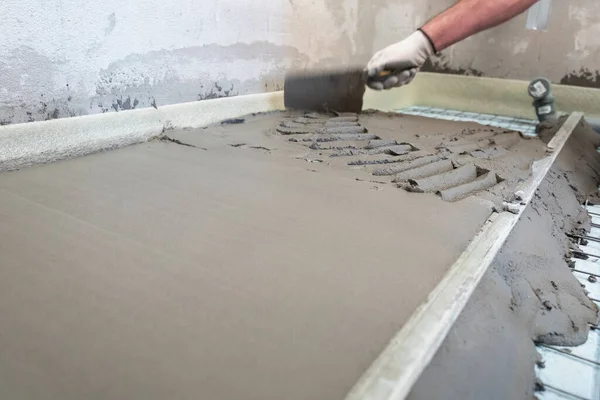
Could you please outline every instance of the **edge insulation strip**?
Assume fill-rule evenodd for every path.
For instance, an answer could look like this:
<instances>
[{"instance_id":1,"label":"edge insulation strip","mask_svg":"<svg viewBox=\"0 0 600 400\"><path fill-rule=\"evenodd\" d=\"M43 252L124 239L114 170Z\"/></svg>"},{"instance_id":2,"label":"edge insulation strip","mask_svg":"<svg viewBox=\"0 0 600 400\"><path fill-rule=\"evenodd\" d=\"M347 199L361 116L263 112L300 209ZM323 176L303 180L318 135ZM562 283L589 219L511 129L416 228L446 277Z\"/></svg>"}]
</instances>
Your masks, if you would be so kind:
<instances>
[{"instance_id":1,"label":"edge insulation strip","mask_svg":"<svg viewBox=\"0 0 600 400\"><path fill-rule=\"evenodd\" d=\"M254 113L284 109L282 92L269 93L209 100L143 109L35 122L10 125L0 127L0 172L13 170L36 164L46 163L67 159L147 141L160 135L166 130L190 127L195 128L215 123L226 119Z\"/></svg>"},{"instance_id":2,"label":"edge insulation strip","mask_svg":"<svg viewBox=\"0 0 600 400\"><path fill-rule=\"evenodd\" d=\"M51 162L147 141L161 134L163 130L185 128L198 128L227 119L253 113L280 110L284 109L283 92L271 92L178 104L149 108L90 115L46 121L0 126L0 172L21 168L31 165ZM364 97L364 109L377 109L383 111L390 111L413 106L423 106L441 108L451 108L465 112L485 113L524 118L536 118L527 91L528 82L495 78L460 76L421 72L411 84L396 90L379 92L368 89ZM560 85L552 85L558 111L564 112L581 111L587 115L600 117L600 112L596 106L600 101L600 90Z\"/></svg>"}]
</instances>

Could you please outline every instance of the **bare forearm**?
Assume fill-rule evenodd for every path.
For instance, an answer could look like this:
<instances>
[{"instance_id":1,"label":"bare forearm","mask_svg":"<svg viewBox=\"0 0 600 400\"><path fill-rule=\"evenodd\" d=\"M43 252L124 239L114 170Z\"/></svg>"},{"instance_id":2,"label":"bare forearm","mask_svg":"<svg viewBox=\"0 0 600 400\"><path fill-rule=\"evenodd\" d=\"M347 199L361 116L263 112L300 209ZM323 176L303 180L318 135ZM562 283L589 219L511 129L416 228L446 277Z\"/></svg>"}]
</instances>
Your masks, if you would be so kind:
<instances>
[{"instance_id":1,"label":"bare forearm","mask_svg":"<svg viewBox=\"0 0 600 400\"><path fill-rule=\"evenodd\" d=\"M539 0L460 0L457 4L434 18L420 29L430 38L435 50L440 51L470 36L503 23L522 13Z\"/></svg>"}]
</instances>

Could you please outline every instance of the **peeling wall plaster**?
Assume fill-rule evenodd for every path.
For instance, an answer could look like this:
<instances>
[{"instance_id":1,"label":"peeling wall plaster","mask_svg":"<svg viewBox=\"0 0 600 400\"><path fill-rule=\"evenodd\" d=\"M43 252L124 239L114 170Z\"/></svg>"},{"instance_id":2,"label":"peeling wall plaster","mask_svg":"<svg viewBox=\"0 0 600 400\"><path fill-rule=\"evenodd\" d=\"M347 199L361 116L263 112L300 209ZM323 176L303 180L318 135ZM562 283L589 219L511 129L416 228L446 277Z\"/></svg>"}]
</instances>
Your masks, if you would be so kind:
<instances>
[{"instance_id":1,"label":"peeling wall plaster","mask_svg":"<svg viewBox=\"0 0 600 400\"><path fill-rule=\"evenodd\" d=\"M145 107L158 107L168 104L282 89L284 71L292 66L332 65L352 62L356 50L357 8L358 0L257 0L250 2L231 0L208 1L180 0L169 2L150 0L83 2L76 0L5 0L0 3L0 23L3 33L0 42L0 124L7 124Z\"/></svg>"}]
</instances>

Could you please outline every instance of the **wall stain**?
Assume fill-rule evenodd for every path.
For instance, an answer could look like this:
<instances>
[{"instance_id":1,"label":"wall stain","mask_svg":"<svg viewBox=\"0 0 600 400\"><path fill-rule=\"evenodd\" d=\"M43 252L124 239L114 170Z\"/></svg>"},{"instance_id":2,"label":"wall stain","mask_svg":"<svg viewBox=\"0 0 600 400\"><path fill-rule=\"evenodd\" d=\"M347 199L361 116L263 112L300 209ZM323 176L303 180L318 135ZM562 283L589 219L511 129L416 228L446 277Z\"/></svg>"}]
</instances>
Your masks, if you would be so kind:
<instances>
[{"instance_id":1,"label":"wall stain","mask_svg":"<svg viewBox=\"0 0 600 400\"><path fill-rule=\"evenodd\" d=\"M40 94L38 99L32 105L22 101L18 106L8 107L0 107L0 117L4 125L11 123L25 123L39 121L44 121L67 117L72 117L86 114L83 109L73 108L66 99L55 99L57 98L48 99L46 95Z\"/></svg>"},{"instance_id":2,"label":"wall stain","mask_svg":"<svg viewBox=\"0 0 600 400\"><path fill-rule=\"evenodd\" d=\"M52 112L47 114L46 120L58 119L60 115L58 108L55 108Z\"/></svg>"},{"instance_id":3,"label":"wall stain","mask_svg":"<svg viewBox=\"0 0 600 400\"><path fill-rule=\"evenodd\" d=\"M0 118L3 124L12 123L24 123L77 115L84 113L78 106L71 104L72 96L70 85L57 88L55 84L57 61L37 52L34 48L27 46L20 46L11 50L0 58L0 78L3 94L0 103Z\"/></svg>"},{"instance_id":4,"label":"wall stain","mask_svg":"<svg viewBox=\"0 0 600 400\"><path fill-rule=\"evenodd\" d=\"M104 113L109 112L111 107L105 106L103 102L102 101L98 101L96 105L100 110L101 113ZM94 104L93 100L90 104L90 110L93 110L94 108Z\"/></svg>"},{"instance_id":5,"label":"wall stain","mask_svg":"<svg viewBox=\"0 0 600 400\"><path fill-rule=\"evenodd\" d=\"M480 77L484 76L483 72L471 68L467 68L453 67L446 63L440 60L440 61L428 59L421 69L421 71L426 72L439 73L453 75L457 75L476 76Z\"/></svg>"},{"instance_id":6,"label":"wall stain","mask_svg":"<svg viewBox=\"0 0 600 400\"><path fill-rule=\"evenodd\" d=\"M280 82L276 80L270 80L264 82L264 92L283 91L284 89L284 85Z\"/></svg>"},{"instance_id":7,"label":"wall stain","mask_svg":"<svg viewBox=\"0 0 600 400\"><path fill-rule=\"evenodd\" d=\"M11 115L5 118L0 118L0 126L4 126L9 125L13 123L14 115Z\"/></svg>"},{"instance_id":8,"label":"wall stain","mask_svg":"<svg viewBox=\"0 0 600 400\"><path fill-rule=\"evenodd\" d=\"M565 76L560 80L560 84L573 86L595 88L600 88L600 72L596 70L597 71L591 71L588 69L583 68L578 71L573 71Z\"/></svg>"},{"instance_id":9,"label":"wall stain","mask_svg":"<svg viewBox=\"0 0 600 400\"><path fill-rule=\"evenodd\" d=\"M293 47L277 45L267 42L254 42L250 44L239 43L226 46L211 44L168 50L153 51L143 54L132 54L118 61L111 63L106 69L99 71L99 78L96 82L96 95L91 104L110 104L110 111L124 109L123 104L119 105L116 99L136 98L140 101L134 108L149 107L159 107L156 101L151 98L156 94L160 94L161 104L170 104L197 100L214 99L262 91L262 79L274 75L277 82L282 83L285 71L296 65L303 65L309 58ZM249 76L243 79L236 76L244 76L242 66L248 62L257 63L263 72L260 77ZM240 69L231 76L224 78L220 71L221 65L241 63Z\"/></svg>"},{"instance_id":10,"label":"wall stain","mask_svg":"<svg viewBox=\"0 0 600 400\"><path fill-rule=\"evenodd\" d=\"M123 110L131 110L135 109L138 105L140 100L134 99L132 104L132 98L129 95L124 101L122 95L121 97L116 99L112 101L111 107L117 112Z\"/></svg>"},{"instance_id":11,"label":"wall stain","mask_svg":"<svg viewBox=\"0 0 600 400\"><path fill-rule=\"evenodd\" d=\"M91 96L72 82L66 83L59 88L54 86L55 62L38 54L30 48L22 47L14 50L8 58L0 59L0 76L3 88L8 91L9 97L0 101L0 118L4 124L40 121L88 114L114 112L149 107L158 108L158 101L163 105L198 100L213 99L262 92L264 84L268 81L268 91L281 90L285 72L294 66L303 66L309 61L309 57L292 46L274 44L264 40L248 44L240 43L222 46L214 43L171 50L152 51L144 54L132 54L112 63L105 69L98 71L99 78L95 83L96 94ZM247 72L247 63L260 68L260 76ZM228 74L220 70L223 64L235 64L231 69L234 73ZM32 75L30 81L22 82L24 71Z\"/></svg>"},{"instance_id":12,"label":"wall stain","mask_svg":"<svg viewBox=\"0 0 600 400\"><path fill-rule=\"evenodd\" d=\"M123 102L121 104L121 108L124 110L128 110L132 109L131 98L132 97L127 97L127 99Z\"/></svg>"},{"instance_id":13,"label":"wall stain","mask_svg":"<svg viewBox=\"0 0 600 400\"><path fill-rule=\"evenodd\" d=\"M235 90L233 83L227 82L229 89L224 89L224 85L227 84L222 81L213 82L213 87L206 91L205 89L203 93L198 93L197 98L198 101L214 99L235 96L240 94ZM204 85L200 85L201 89L204 89Z\"/></svg>"},{"instance_id":14,"label":"wall stain","mask_svg":"<svg viewBox=\"0 0 600 400\"><path fill-rule=\"evenodd\" d=\"M35 114L39 116L39 120L51 120L63 117L71 117L79 115L75 110L69 107L68 102L71 100L66 100L56 99L46 100L44 94L41 94L38 108L35 110ZM33 122L36 120L32 111L26 111L27 118L27 122Z\"/></svg>"},{"instance_id":15,"label":"wall stain","mask_svg":"<svg viewBox=\"0 0 600 400\"><path fill-rule=\"evenodd\" d=\"M107 36L114 31L116 24L116 14L113 12L107 17L108 21L108 25L105 30L105 36Z\"/></svg>"}]
</instances>

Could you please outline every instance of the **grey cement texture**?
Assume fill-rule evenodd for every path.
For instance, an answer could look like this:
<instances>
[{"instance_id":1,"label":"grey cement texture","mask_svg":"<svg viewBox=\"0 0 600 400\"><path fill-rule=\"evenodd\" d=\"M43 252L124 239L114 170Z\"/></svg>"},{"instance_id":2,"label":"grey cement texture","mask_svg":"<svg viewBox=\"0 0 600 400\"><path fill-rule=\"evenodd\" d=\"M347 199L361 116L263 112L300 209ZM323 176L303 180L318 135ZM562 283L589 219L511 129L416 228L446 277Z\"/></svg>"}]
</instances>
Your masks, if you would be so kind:
<instances>
[{"instance_id":1,"label":"grey cement texture","mask_svg":"<svg viewBox=\"0 0 600 400\"><path fill-rule=\"evenodd\" d=\"M330 150L313 150L305 135L282 135L276 131L283 119L298 119L296 114L272 113L246 117L244 123L216 125L196 130L166 131L162 140L0 175L0 306L5 319L0 329L0 386L9 398L46 399L112 398L341 399L433 289L492 212L492 203L481 198L501 197L521 178L528 177L531 162L544 154L543 142L518 138L510 148L484 145L474 154L453 154L444 143L479 142L482 135L504 135L476 125L372 113L361 116L359 123L370 131L357 145L367 146L370 140L391 140L412 145L420 157L436 153L455 162L475 161L505 174L503 184L455 203L446 203L434 194L409 193L372 174L377 165L352 166L348 157L329 157ZM581 191L576 198L564 175L556 174L557 181L539 196L556 202L549 214L530 211L527 228L514 239L520 251L504 250L509 259L500 259L481 287L411 396L418 399L479 398L488 390L498 390L498 399L530 393L534 354L532 339L576 344L585 339L585 325L596 316L563 262L567 243L561 235L561 211L578 210L578 201L592 185L593 158L585 158L587 169L568 175ZM578 148L565 163L582 160ZM390 160L395 156L371 155L367 160ZM553 303L552 311L537 306L542 300ZM565 196L553 198L558 183ZM548 261L532 262L540 252ZM545 251L558 243L555 254ZM399 163L412 159L401 154Z\"/></svg>"},{"instance_id":2,"label":"grey cement texture","mask_svg":"<svg viewBox=\"0 0 600 400\"><path fill-rule=\"evenodd\" d=\"M413 400L442 398L451 400L490 399L533 399L535 384L534 365L539 359L534 343L565 346L577 346L586 341L590 325L598 324L598 310L573 275L567 264L570 251L578 248L565 235L570 233L581 234L590 228L590 218L580 205L587 199L597 201L600 161L595 149L600 143L599 136L584 122L575 131L530 205L519 222L437 354L413 389L409 399ZM548 141L561 123L543 128L542 136Z\"/></svg>"},{"instance_id":3,"label":"grey cement texture","mask_svg":"<svg viewBox=\"0 0 600 400\"><path fill-rule=\"evenodd\" d=\"M320 163L307 157L311 151L275 133L279 116L265 115L238 125L218 125L198 130L166 132L163 140L0 175L0 309L4 319L0 327L0 386L3 397L33 399L132 398L155 399L341 399L433 289L491 213L491 208L477 201L446 204L434 195L415 195L385 184L356 180L356 171Z\"/></svg>"},{"instance_id":4,"label":"grey cement texture","mask_svg":"<svg viewBox=\"0 0 600 400\"><path fill-rule=\"evenodd\" d=\"M477 167L473 164L468 164L441 175L437 175L427 178L415 180L410 180L408 185L405 188L410 191L423 192L437 192L454 187L463 185L473 181L477 178Z\"/></svg>"},{"instance_id":5,"label":"grey cement texture","mask_svg":"<svg viewBox=\"0 0 600 400\"><path fill-rule=\"evenodd\" d=\"M322 126L330 123L331 116L322 115L305 125L310 129L298 129L296 134L286 135L288 141L308 147L310 156L336 168L350 168L360 174L366 172L371 174L370 180L394 183L407 190L415 192L423 191L406 182L421 179L430 179L439 183L436 190L427 190L437 194L446 201L457 201L475 195L484 199L500 210L504 200L511 199L518 185L530 177L532 163L545 155L545 145L541 140L524 138L519 132L487 127L468 122L453 122L367 110L360 115L357 128L365 130L362 134L319 135L320 125L312 121L319 120ZM474 166L475 174L466 181L459 179L453 182L454 171L468 165ZM277 133L291 121L299 121L297 113L279 113L282 120L277 129ZM373 143L397 143L397 145L372 150Z\"/></svg>"}]
</instances>

